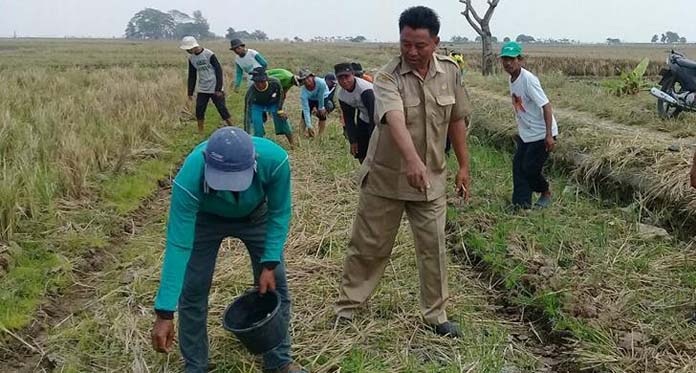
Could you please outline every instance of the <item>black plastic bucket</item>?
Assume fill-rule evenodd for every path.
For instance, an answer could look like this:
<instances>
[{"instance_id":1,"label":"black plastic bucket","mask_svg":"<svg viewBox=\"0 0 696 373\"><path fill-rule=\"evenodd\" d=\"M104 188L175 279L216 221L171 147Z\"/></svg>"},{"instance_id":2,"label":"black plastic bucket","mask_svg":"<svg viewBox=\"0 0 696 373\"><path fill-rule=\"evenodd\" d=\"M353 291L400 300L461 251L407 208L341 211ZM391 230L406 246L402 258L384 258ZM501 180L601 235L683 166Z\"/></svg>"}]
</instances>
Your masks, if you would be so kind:
<instances>
[{"instance_id":1,"label":"black plastic bucket","mask_svg":"<svg viewBox=\"0 0 696 373\"><path fill-rule=\"evenodd\" d=\"M233 301L226 309L223 316L223 325L225 329L233 333L252 354L261 354L269 351L278 346L286 336L287 324L280 312L280 296L274 290L268 290L266 294L262 296L256 288L247 292Z\"/></svg>"}]
</instances>

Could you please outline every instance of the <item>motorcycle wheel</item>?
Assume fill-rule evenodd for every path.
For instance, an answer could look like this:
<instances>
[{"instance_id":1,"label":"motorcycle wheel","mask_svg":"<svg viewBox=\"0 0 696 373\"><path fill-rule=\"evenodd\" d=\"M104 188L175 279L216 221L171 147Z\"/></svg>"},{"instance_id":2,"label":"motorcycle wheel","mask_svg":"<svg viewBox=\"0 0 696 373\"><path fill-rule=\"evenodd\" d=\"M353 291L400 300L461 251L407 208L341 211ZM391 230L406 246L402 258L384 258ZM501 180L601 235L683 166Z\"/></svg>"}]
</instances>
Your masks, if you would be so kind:
<instances>
[{"instance_id":1,"label":"motorcycle wheel","mask_svg":"<svg viewBox=\"0 0 696 373\"><path fill-rule=\"evenodd\" d=\"M665 119L676 119L683 110L682 108L676 105L671 104L663 100L658 99L657 104L657 110L660 118ZM661 90L664 92L669 93L673 92L678 93L675 88L678 83L675 76L673 76L669 79L662 85Z\"/></svg>"}]
</instances>

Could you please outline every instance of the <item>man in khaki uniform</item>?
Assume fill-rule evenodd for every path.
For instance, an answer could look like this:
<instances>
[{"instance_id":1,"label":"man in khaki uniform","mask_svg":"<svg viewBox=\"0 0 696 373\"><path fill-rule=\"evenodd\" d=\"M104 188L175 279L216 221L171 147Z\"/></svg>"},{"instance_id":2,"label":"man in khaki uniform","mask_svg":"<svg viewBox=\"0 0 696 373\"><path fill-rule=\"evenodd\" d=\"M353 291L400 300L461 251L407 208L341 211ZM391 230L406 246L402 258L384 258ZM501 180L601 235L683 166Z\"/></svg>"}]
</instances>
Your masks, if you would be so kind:
<instances>
[{"instance_id":1,"label":"man in khaki uniform","mask_svg":"<svg viewBox=\"0 0 696 373\"><path fill-rule=\"evenodd\" d=\"M355 309L366 301L378 283L388 263L403 213L407 214L414 237L420 280L421 308L425 321L432 326L438 335L460 336L458 325L448 321L445 306L448 297L445 242L446 192L446 169L445 144L448 133L452 139L459 164L459 170L455 179L457 192L468 200L469 193L469 173L466 128L469 111L467 97L460 79L460 69L456 63L448 57L433 54L439 43L438 33L440 26L437 14L430 8L420 6L410 8L402 13L399 21L401 54L380 70L374 82L376 127L370 141L368 153L360 171L360 200L345 261L340 294L335 307L338 318L351 319Z\"/></svg>"}]
</instances>

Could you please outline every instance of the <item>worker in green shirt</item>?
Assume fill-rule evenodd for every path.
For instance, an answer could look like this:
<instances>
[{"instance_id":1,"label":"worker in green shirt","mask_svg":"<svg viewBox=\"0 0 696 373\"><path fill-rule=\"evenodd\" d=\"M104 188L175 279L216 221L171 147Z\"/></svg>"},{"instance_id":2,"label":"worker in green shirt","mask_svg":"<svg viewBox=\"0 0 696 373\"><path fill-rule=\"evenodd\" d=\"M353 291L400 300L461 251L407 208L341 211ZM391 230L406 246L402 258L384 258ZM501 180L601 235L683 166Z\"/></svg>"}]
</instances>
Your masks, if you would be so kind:
<instances>
[{"instance_id":1,"label":"worker in green shirt","mask_svg":"<svg viewBox=\"0 0 696 373\"><path fill-rule=\"evenodd\" d=\"M253 85L249 87L245 102L245 111L250 118L245 118L245 124L250 122L253 127L253 136L264 137L265 135L263 113L269 113L272 115L274 122L276 135L285 135L291 147L294 146L294 142L291 128L289 124L287 115L283 109L284 97L285 97L283 88L279 80L268 76L264 67L256 67L251 74ZM250 133L250 127L245 129Z\"/></svg>"},{"instance_id":2,"label":"worker in green shirt","mask_svg":"<svg viewBox=\"0 0 696 373\"><path fill-rule=\"evenodd\" d=\"M279 68L274 69L268 69L266 72L270 78L274 78L279 80L283 89L285 96L287 93L292 87L296 86L300 86L300 83L298 77L290 71L285 69Z\"/></svg>"},{"instance_id":3,"label":"worker in green shirt","mask_svg":"<svg viewBox=\"0 0 696 373\"><path fill-rule=\"evenodd\" d=\"M279 80L283 89L283 100L285 100L288 92L292 87L301 85L297 76L290 71L280 68L275 69L267 69L266 72L269 78L275 78ZM250 106L246 105L244 126L248 133L251 131L251 119ZM263 123L267 122L267 113L263 111L262 116ZM248 98L249 91L247 91L247 95L245 98L245 103L248 102L249 96Z\"/></svg>"},{"instance_id":4,"label":"worker in green shirt","mask_svg":"<svg viewBox=\"0 0 696 373\"><path fill-rule=\"evenodd\" d=\"M190 153L173 182L165 251L160 284L154 306L157 316L151 335L155 351L166 353L171 351L174 339L174 311L179 310L179 343L187 372L207 372L209 367L207 327L208 297L219 248L223 240L228 237L240 238L249 252L254 282L262 295L270 289L275 290L281 298L280 312L286 337L280 345L263 355L264 369L269 372L298 373L307 371L292 364L289 328L291 301L286 279L283 251L287 238L291 216L291 179L288 155L281 147L269 140L250 136L240 128L224 127L215 131L208 141L201 143Z\"/></svg>"}]
</instances>

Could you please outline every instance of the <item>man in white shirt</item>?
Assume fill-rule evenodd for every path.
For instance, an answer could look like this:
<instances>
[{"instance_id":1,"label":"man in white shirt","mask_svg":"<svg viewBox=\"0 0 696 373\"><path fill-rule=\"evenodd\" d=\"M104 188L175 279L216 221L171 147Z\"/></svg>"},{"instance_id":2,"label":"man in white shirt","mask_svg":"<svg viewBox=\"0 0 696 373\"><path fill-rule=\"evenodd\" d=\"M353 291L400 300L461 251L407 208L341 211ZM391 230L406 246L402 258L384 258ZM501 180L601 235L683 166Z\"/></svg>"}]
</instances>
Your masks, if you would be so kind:
<instances>
[{"instance_id":1,"label":"man in white shirt","mask_svg":"<svg viewBox=\"0 0 696 373\"><path fill-rule=\"evenodd\" d=\"M250 87L252 83L251 74L253 70L259 67L268 68L268 64L264 57L257 50L246 48L245 44L239 39L232 39L230 42L230 48L237 56L235 59L236 72L235 77L234 90L238 91L244 76L247 75L248 84Z\"/></svg>"},{"instance_id":2,"label":"man in white shirt","mask_svg":"<svg viewBox=\"0 0 696 373\"><path fill-rule=\"evenodd\" d=\"M534 192L541 194L534 206L540 208L548 207L551 203L551 193L549 185L543 174L543 167L550 153L555 147L555 140L558 133L557 123L553 115L551 105L536 76L522 67L523 58L521 45L513 41L504 44L500 55L504 70L510 74L510 89L513 107L515 111L518 130L516 151L513 160L513 186L512 205L517 208L532 208L532 196Z\"/></svg>"},{"instance_id":3,"label":"man in white shirt","mask_svg":"<svg viewBox=\"0 0 696 373\"><path fill-rule=\"evenodd\" d=\"M374 106L375 100L373 84L354 75L354 71L350 63L339 63L334 66L335 74L342 89L338 93L339 103L343 117L345 132L350 143L350 151L352 155L362 163L366 157L370 138L375 126L374 119Z\"/></svg>"}]
</instances>

